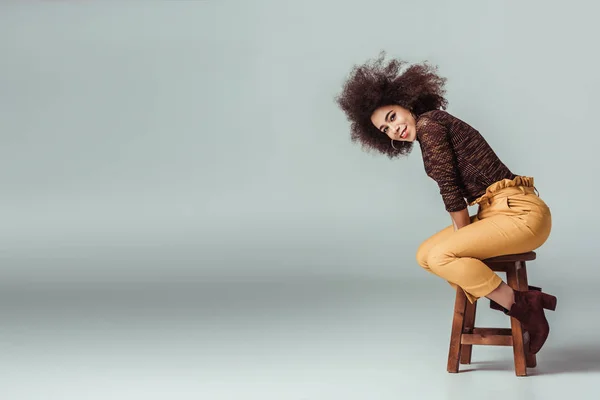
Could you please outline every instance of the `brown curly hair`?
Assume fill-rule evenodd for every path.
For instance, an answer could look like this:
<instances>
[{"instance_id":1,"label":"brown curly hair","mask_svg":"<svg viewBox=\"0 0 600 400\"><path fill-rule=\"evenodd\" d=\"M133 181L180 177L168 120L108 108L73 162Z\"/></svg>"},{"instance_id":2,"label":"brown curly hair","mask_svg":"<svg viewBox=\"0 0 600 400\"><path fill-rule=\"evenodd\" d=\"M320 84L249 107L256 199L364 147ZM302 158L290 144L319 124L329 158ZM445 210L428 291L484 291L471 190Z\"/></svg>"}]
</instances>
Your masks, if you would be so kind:
<instances>
[{"instance_id":1,"label":"brown curly hair","mask_svg":"<svg viewBox=\"0 0 600 400\"><path fill-rule=\"evenodd\" d=\"M375 150L386 155L391 159L400 155L407 155L411 152L414 142L399 141L392 147L389 137L384 134L371 123L371 115L379 107L389 105L399 105L409 110L418 117L425 112L438 109L446 109L447 101L444 96L445 92L444 86L446 79L437 75L437 67L430 65L426 62L410 65L400 74L400 69L408 63L399 59L393 59L385 63L385 51L382 51L378 58L369 60L362 65L353 67L349 77L344 84L342 92L335 97L335 101L344 112L351 123L351 141L361 143L364 150L368 151Z\"/></svg>"}]
</instances>

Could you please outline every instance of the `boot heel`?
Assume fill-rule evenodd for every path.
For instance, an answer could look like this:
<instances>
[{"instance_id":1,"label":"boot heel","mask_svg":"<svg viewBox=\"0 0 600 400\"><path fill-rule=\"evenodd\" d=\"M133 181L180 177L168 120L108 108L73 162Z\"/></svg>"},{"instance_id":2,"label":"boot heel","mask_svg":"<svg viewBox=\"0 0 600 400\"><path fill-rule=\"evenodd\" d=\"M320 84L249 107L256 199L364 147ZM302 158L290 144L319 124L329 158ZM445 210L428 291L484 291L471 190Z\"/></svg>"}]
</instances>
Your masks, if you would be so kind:
<instances>
[{"instance_id":1,"label":"boot heel","mask_svg":"<svg viewBox=\"0 0 600 400\"><path fill-rule=\"evenodd\" d=\"M557 299L556 297L545 293L542 293L542 302L543 308L553 311L556 309Z\"/></svg>"}]
</instances>

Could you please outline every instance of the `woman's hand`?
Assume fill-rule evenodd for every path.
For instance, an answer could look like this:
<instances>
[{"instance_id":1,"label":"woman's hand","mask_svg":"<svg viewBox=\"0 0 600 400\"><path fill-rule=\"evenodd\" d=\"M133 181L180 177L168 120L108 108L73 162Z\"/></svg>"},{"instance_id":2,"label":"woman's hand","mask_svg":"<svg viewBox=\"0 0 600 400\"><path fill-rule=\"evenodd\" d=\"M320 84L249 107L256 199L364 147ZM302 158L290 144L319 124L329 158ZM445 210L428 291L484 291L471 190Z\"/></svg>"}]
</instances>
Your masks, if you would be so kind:
<instances>
[{"instance_id":1,"label":"woman's hand","mask_svg":"<svg viewBox=\"0 0 600 400\"><path fill-rule=\"evenodd\" d=\"M467 207L465 209L455 212L450 212L450 215L453 222L454 228L455 232L456 231L461 228L470 224L470 218Z\"/></svg>"}]
</instances>

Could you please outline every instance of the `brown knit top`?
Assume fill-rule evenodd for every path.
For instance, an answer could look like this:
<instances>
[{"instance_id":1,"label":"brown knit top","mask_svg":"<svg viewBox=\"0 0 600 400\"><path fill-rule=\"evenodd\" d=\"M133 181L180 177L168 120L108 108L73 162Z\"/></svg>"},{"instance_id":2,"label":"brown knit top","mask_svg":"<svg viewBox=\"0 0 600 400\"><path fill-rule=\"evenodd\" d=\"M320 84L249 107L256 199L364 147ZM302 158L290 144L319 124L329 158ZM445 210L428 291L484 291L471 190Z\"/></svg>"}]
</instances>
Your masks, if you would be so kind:
<instances>
[{"instance_id":1,"label":"brown knit top","mask_svg":"<svg viewBox=\"0 0 600 400\"><path fill-rule=\"evenodd\" d=\"M421 148L425 170L428 176L437 182L446 210L450 212L466 209L467 205L483 194L488 186L502 179L514 179L514 175L495 153L480 133L470 125L442 110L434 110L423 113L418 117L416 126L417 138Z\"/></svg>"}]
</instances>

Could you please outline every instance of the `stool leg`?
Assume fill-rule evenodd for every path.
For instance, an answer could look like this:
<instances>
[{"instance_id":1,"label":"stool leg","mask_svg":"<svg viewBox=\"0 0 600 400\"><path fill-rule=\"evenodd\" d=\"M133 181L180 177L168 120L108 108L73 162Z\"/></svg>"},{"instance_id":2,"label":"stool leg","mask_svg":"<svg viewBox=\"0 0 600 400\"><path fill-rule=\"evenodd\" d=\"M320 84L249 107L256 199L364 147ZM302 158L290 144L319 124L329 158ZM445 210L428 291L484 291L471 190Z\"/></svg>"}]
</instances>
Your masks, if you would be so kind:
<instances>
[{"instance_id":1,"label":"stool leg","mask_svg":"<svg viewBox=\"0 0 600 400\"><path fill-rule=\"evenodd\" d=\"M523 291L527 291L529 287L528 283L527 274L526 264L524 261L520 263L520 267L517 274L518 276L519 290ZM537 355L529 353L528 349L529 345L525 346L526 358L526 363L527 367L531 368L536 367L537 363L536 356Z\"/></svg>"},{"instance_id":2,"label":"stool leg","mask_svg":"<svg viewBox=\"0 0 600 400\"><path fill-rule=\"evenodd\" d=\"M461 287L457 287L456 294L453 319L450 342L448 358L447 371L451 373L457 373L459 369L459 365L461 348L461 337L464 325L464 321L467 299Z\"/></svg>"},{"instance_id":3,"label":"stool leg","mask_svg":"<svg viewBox=\"0 0 600 400\"><path fill-rule=\"evenodd\" d=\"M522 328L520 323L515 317L510 317L513 343L513 350L515 369L516 376L526 376L526 363ZM519 290L519 285L517 271L518 261L506 269L508 285L515 290Z\"/></svg>"},{"instance_id":4,"label":"stool leg","mask_svg":"<svg viewBox=\"0 0 600 400\"><path fill-rule=\"evenodd\" d=\"M476 310L477 302L472 304L467 301L466 304L466 308L464 320L464 324L463 333L472 333L475 326ZM461 355L460 360L461 364L471 364L472 345L462 345Z\"/></svg>"}]
</instances>

